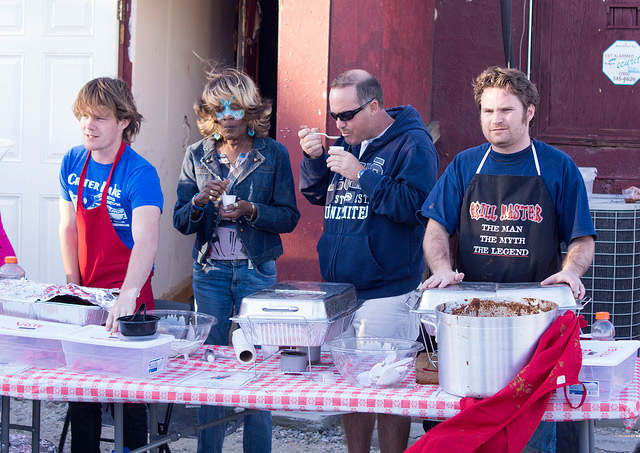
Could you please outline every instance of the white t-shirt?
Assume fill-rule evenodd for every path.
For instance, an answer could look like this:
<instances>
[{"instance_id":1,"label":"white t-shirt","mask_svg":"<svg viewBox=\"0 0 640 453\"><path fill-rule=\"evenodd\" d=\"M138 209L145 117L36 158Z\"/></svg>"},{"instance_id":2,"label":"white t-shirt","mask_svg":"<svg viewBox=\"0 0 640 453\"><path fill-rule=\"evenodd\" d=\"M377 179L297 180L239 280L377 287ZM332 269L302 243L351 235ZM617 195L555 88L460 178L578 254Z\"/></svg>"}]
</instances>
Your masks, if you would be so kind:
<instances>
[{"instance_id":1,"label":"white t-shirt","mask_svg":"<svg viewBox=\"0 0 640 453\"><path fill-rule=\"evenodd\" d=\"M362 141L359 156L359 158L361 158L369 143L383 136L386 131L392 126L390 125L382 131L379 135L371 139L364 140Z\"/></svg>"}]
</instances>

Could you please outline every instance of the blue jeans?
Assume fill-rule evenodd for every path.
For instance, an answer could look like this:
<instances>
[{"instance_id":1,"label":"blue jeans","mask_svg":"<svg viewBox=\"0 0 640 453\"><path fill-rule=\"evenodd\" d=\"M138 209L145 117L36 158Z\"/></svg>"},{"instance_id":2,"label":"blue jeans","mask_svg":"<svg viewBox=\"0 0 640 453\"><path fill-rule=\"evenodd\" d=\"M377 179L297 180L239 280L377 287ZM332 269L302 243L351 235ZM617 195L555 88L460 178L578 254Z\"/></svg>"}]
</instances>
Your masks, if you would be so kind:
<instances>
[{"instance_id":1,"label":"blue jeans","mask_svg":"<svg viewBox=\"0 0 640 453\"><path fill-rule=\"evenodd\" d=\"M275 284L276 280L276 267L275 259L249 270L248 260L228 261L216 260L206 261L204 266L194 262L193 275L193 286L195 303L197 311L215 316L218 322L212 329L206 342L208 344L229 345L230 317L238 311L243 298ZM245 452L271 452L272 424L271 412L261 411L244 417L243 448ZM200 432L197 453L222 452L226 425L220 425ZM231 412L229 408L218 406L200 406L198 410L198 421L202 424L222 417Z\"/></svg>"},{"instance_id":2,"label":"blue jeans","mask_svg":"<svg viewBox=\"0 0 640 453\"><path fill-rule=\"evenodd\" d=\"M556 453L556 422L549 422L541 421L528 443L527 446L538 450L545 453Z\"/></svg>"}]
</instances>

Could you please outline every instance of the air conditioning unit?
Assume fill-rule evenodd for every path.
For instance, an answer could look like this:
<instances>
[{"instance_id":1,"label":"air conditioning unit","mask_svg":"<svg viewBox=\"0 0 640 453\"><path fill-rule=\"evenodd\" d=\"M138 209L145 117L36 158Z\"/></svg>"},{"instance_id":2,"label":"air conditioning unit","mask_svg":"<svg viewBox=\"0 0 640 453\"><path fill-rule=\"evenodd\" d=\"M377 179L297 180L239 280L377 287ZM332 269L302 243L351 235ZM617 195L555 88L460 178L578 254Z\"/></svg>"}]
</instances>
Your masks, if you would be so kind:
<instances>
[{"instance_id":1,"label":"air conditioning unit","mask_svg":"<svg viewBox=\"0 0 640 453\"><path fill-rule=\"evenodd\" d=\"M608 311L616 330L616 339L640 339L640 203L625 203L621 195L612 195L592 194L589 204L591 214L598 237L595 246L595 254L593 264L582 279L586 289L586 295L593 299L582 312L589 324L588 331L595 320L595 313L599 311Z\"/></svg>"}]
</instances>

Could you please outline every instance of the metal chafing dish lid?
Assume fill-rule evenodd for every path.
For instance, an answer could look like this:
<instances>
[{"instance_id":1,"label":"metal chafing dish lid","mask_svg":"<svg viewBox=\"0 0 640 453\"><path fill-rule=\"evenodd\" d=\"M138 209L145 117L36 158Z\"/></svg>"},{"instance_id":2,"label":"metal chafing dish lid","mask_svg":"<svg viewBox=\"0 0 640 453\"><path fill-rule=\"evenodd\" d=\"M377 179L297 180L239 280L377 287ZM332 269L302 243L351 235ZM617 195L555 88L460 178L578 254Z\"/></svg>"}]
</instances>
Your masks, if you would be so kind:
<instances>
[{"instance_id":1,"label":"metal chafing dish lid","mask_svg":"<svg viewBox=\"0 0 640 453\"><path fill-rule=\"evenodd\" d=\"M323 322L335 320L352 312L359 306L354 285L342 283L291 281L284 281L248 296L243 299L237 318L266 318L282 320L304 320L312 322Z\"/></svg>"},{"instance_id":2,"label":"metal chafing dish lid","mask_svg":"<svg viewBox=\"0 0 640 453\"><path fill-rule=\"evenodd\" d=\"M518 298L536 298L556 302L559 310L578 309L582 306L577 303L569 286L565 284L557 284L542 286L538 283L503 283L481 282L463 282L443 288L436 288L426 289L422 294L417 305L413 310L419 313L434 312L437 305L441 303L461 301L474 298L508 299L512 300Z\"/></svg>"}]
</instances>

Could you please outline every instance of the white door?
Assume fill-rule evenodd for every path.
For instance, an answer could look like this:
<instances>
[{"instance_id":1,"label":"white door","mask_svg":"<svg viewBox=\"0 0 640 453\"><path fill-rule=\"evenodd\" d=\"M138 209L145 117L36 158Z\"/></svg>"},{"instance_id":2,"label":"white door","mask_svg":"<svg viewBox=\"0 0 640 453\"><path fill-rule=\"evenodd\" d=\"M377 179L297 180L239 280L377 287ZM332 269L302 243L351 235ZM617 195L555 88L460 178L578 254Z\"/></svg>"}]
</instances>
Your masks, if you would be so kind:
<instances>
[{"instance_id":1,"label":"white door","mask_svg":"<svg viewBox=\"0 0 640 453\"><path fill-rule=\"evenodd\" d=\"M85 83L95 77L117 75L118 53L118 35L117 0L0 0L0 138L10 138L16 143L0 163L0 206L3 224L28 279L45 283L65 283L65 278L61 261L57 229L59 220L58 207L59 190L58 175L62 157L68 149L81 143L80 129L72 111L72 105L79 90Z\"/></svg>"}]
</instances>

